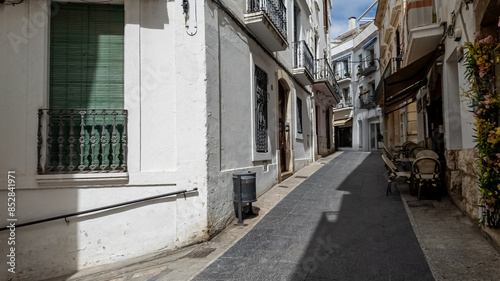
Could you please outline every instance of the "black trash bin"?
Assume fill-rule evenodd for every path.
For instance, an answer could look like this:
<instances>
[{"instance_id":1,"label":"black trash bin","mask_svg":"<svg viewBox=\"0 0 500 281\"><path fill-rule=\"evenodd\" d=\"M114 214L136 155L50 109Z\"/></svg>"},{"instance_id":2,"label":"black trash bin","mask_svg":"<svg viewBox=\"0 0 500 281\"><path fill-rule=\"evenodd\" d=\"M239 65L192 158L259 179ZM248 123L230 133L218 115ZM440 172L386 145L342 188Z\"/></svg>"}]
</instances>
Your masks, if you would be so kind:
<instances>
[{"instance_id":1,"label":"black trash bin","mask_svg":"<svg viewBox=\"0 0 500 281\"><path fill-rule=\"evenodd\" d=\"M256 172L239 172L233 174L233 201L238 203L238 225L243 225L242 216L242 203L249 203L249 210L248 214L253 215L251 202L257 202L256 189Z\"/></svg>"}]
</instances>

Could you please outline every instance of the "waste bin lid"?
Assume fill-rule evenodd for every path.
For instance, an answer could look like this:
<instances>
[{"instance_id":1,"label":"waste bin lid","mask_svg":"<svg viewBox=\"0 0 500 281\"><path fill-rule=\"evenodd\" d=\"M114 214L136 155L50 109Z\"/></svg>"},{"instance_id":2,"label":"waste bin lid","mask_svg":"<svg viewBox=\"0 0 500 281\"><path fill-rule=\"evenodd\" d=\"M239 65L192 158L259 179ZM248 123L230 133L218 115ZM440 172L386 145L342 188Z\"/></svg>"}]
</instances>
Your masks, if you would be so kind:
<instances>
[{"instance_id":1,"label":"waste bin lid","mask_svg":"<svg viewBox=\"0 0 500 281\"><path fill-rule=\"evenodd\" d=\"M255 176L256 174L256 172L235 172L234 174L233 172L233 177L244 176Z\"/></svg>"}]
</instances>

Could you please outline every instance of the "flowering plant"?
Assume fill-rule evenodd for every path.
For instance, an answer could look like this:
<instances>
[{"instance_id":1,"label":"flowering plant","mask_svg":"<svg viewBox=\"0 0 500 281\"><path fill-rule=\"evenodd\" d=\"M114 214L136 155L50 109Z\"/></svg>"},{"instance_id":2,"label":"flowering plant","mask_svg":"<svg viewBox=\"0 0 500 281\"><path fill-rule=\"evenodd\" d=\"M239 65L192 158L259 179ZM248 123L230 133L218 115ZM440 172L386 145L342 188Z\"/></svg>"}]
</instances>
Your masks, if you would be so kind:
<instances>
[{"instance_id":1,"label":"flowering plant","mask_svg":"<svg viewBox=\"0 0 500 281\"><path fill-rule=\"evenodd\" d=\"M478 164L479 170L479 176L478 183L481 193L481 203L484 209L480 222L487 225L492 228L500 228L500 222L500 113L500 102L495 85L495 64L500 63L500 44L496 43L491 34L481 40L479 32L475 32L475 43L469 42L465 43L465 48L469 51L465 54L466 78L470 84L470 90L466 92L466 96L472 99L472 107L475 120L475 139L479 154Z\"/></svg>"}]
</instances>

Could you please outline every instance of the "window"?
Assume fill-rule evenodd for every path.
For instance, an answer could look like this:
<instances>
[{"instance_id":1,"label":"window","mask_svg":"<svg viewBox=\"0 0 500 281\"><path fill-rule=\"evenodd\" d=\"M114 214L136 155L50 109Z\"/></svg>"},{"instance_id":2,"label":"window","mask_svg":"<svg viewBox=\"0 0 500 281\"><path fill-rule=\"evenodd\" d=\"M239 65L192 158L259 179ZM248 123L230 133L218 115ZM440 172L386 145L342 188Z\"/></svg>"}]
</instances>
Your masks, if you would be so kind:
<instances>
[{"instance_id":1,"label":"window","mask_svg":"<svg viewBox=\"0 0 500 281\"><path fill-rule=\"evenodd\" d=\"M256 147L256 151L259 152L264 153L268 152L268 145L267 140L268 136L267 131L268 126L267 103L267 88L268 80L267 73L262 70L259 67L255 66L256 92L255 115L255 125Z\"/></svg>"},{"instance_id":2,"label":"window","mask_svg":"<svg viewBox=\"0 0 500 281\"><path fill-rule=\"evenodd\" d=\"M50 31L50 60L49 109L39 109L38 174L84 172L127 171L126 158L126 134L127 112L124 108L124 8L120 5L104 5L73 3L59 3L51 8L58 11L51 16ZM46 162L42 163L41 142L46 145ZM46 129L42 130L43 125Z\"/></svg>"},{"instance_id":3,"label":"window","mask_svg":"<svg viewBox=\"0 0 500 281\"><path fill-rule=\"evenodd\" d=\"M298 96L296 101L297 119L297 133L302 134L303 130L302 129L302 101Z\"/></svg>"},{"instance_id":4,"label":"window","mask_svg":"<svg viewBox=\"0 0 500 281\"><path fill-rule=\"evenodd\" d=\"M349 103L350 99L349 98L349 88L343 88L343 92L344 100L346 103Z\"/></svg>"},{"instance_id":5,"label":"window","mask_svg":"<svg viewBox=\"0 0 500 281\"><path fill-rule=\"evenodd\" d=\"M91 108L96 109L123 108L124 99L123 95L124 89L124 10L122 5L99 5L72 3L57 5L58 12L51 18L50 57L50 108Z\"/></svg>"}]
</instances>

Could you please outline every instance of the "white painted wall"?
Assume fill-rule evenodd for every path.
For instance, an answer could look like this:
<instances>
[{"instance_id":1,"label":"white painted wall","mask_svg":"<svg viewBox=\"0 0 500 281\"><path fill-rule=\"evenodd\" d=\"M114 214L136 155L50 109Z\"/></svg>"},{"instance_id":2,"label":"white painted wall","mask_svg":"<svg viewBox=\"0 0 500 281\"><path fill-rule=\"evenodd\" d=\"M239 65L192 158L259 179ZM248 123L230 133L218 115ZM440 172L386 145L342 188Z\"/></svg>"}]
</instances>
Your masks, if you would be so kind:
<instances>
[{"instance_id":1,"label":"white painted wall","mask_svg":"<svg viewBox=\"0 0 500 281\"><path fill-rule=\"evenodd\" d=\"M61 220L17 229L16 234L17 270L21 279L32 280L41 277L48 278L72 273L79 269L113 262L158 251L172 249L208 239L206 203L207 186L206 131L205 48L203 25L199 26L198 37L191 37L185 34L182 12L175 2L161 1L125 1L125 108L129 110L129 152L128 156L129 172L123 176L129 181L115 181L114 177L95 179L92 183L73 180L62 181L58 176L36 177L36 153L37 109L48 107L48 92L49 0L23 2L16 6L0 5L0 45L3 51L0 60L4 66L0 71L1 95L4 101L1 106L0 127L2 131L0 153L4 159L0 162L1 180L6 181L7 170L15 170L17 177L17 218L20 223L185 189L199 188L199 192L186 196L171 197L91 215L69 218L69 224ZM7 243L1 243L0 251L6 253ZM0 197L6 202L6 191L1 190ZM0 237L3 242L9 232L1 232ZM5 271L5 255L0 260ZM19 39L13 45L9 38ZM203 14L198 14L198 20L203 21ZM9 277L5 273L1 279Z\"/></svg>"},{"instance_id":2,"label":"white painted wall","mask_svg":"<svg viewBox=\"0 0 500 281\"><path fill-rule=\"evenodd\" d=\"M465 70L464 61L459 61L461 56L460 52L460 48L467 41L473 42L475 29L475 17L473 9L466 10L465 4L461 10L456 10L457 16L455 23L455 27L459 27L463 29L462 37L459 41L446 37L445 42L446 48L443 57L443 109L445 133L445 145L446 149L453 150L471 148L475 146L473 139L474 118L470 110L471 100L464 97L464 92L470 88L465 78ZM443 9L452 12L457 8L456 1L443 1L442 4Z\"/></svg>"}]
</instances>

